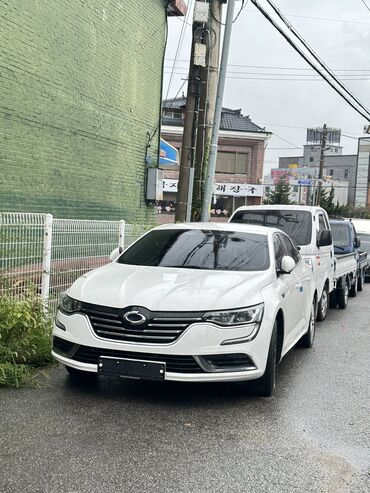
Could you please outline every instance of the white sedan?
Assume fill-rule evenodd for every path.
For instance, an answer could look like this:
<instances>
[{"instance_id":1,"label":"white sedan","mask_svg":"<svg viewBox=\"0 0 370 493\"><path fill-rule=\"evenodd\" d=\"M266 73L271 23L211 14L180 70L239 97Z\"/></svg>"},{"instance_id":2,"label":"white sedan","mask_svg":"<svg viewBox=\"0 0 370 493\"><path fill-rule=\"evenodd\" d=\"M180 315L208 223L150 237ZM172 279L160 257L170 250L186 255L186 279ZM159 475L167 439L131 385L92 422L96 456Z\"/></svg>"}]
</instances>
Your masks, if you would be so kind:
<instances>
[{"instance_id":1,"label":"white sedan","mask_svg":"<svg viewBox=\"0 0 370 493\"><path fill-rule=\"evenodd\" d=\"M316 291L311 270L302 260L298 251L287 235L278 229L242 224L210 223L191 223L160 226L148 232L122 253L116 252L116 258L109 264L89 272L78 279L61 298L53 329L53 356L65 366L72 376L81 375L85 372L106 374L132 379L167 380L189 382L212 382L254 380L254 387L260 395L269 396L274 392L276 364L299 340L304 347L312 347L315 328Z\"/></svg>"}]
</instances>

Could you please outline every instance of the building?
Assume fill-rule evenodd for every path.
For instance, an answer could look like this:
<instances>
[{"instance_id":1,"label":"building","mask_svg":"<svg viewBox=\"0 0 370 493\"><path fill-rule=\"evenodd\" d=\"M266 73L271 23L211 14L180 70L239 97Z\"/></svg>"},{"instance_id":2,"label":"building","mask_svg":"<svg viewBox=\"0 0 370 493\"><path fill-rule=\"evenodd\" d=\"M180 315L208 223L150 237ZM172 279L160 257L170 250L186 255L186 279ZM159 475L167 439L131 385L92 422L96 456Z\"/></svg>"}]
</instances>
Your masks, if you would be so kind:
<instances>
[{"instance_id":1,"label":"building","mask_svg":"<svg viewBox=\"0 0 370 493\"><path fill-rule=\"evenodd\" d=\"M324 154L324 176L330 177L337 183L337 187L348 189L348 203L353 205L355 200L356 174L357 162L357 155L342 155L343 148L340 144L341 138L341 131L338 129L328 129L328 136L327 145ZM279 168L286 169L295 164L298 168L309 168L307 173L317 177L320 164L322 129L320 128L314 129L310 127L307 131L307 136L306 143L303 147L303 156L279 157Z\"/></svg>"},{"instance_id":2,"label":"building","mask_svg":"<svg viewBox=\"0 0 370 493\"><path fill-rule=\"evenodd\" d=\"M262 179L263 175L264 153L265 144L271 133L253 123L249 117L242 114L240 109L223 108L221 117L216 168L214 203L214 215L228 216L238 206L248 204L259 204L263 195ZM186 98L182 97L177 99L165 100L163 104L162 137L181 153L184 114ZM161 213L173 213L175 209L179 168L178 164L161 165L164 170L164 189Z\"/></svg>"},{"instance_id":3,"label":"building","mask_svg":"<svg viewBox=\"0 0 370 493\"><path fill-rule=\"evenodd\" d=\"M157 160L159 140L157 129L160 116L162 81L162 62L165 48L167 15L183 15L187 9L183 0L148 0L144 2L105 0L74 1L68 0L40 0L33 2L10 0L0 4L0 55L1 59L0 82L0 210L39 212L50 212L59 217L124 219L137 222L151 222L155 220L154 208L146 205L144 194L145 159L155 165ZM147 151L148 135L152 138L149 155Z\"/></svg>"},{"instance_id":4,"label":"building","mask_svg":"<svg viewBox=\"0 0 370 493\"><path fill-rule=\"evenodd\" d=\"M370 208L370 136L366 137L359 138L358 154L357 161L356 189L355 202L356 207L363 207Z\"/></svg>"}]
</instances>

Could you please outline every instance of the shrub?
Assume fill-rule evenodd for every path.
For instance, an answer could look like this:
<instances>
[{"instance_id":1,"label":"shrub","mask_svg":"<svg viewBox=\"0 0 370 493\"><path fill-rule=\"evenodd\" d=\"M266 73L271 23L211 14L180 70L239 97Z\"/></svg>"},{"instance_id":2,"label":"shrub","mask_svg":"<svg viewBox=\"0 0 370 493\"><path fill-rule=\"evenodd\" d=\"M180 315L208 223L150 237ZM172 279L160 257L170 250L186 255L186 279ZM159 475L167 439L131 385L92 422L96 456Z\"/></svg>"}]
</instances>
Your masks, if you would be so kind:
<instances>
[{"instance_id":1,"label":"shrub","mask_svg":"<svg viewBox=\"0 0 370 493\"><path fill-rule=\"evenodd\" d=\"M18 387L25 383L34 382L34 378L37 373L37 368L48 364L52 361L51 352L51 317L45 314L42 303L33 290L28 290L21 299L14 299L9 294L3 293L0 297L0 385Z\"/></svg>"}]
</instances>

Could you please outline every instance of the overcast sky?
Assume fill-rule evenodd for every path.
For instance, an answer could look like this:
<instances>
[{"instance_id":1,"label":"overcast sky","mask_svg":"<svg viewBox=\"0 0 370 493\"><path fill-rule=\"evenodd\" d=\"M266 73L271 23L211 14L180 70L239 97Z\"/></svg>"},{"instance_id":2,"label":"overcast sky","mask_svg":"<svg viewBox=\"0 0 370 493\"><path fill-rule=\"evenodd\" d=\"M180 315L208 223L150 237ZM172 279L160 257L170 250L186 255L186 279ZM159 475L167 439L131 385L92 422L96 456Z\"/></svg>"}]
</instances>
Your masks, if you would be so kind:
<instances>
[{"instance_id":1,"label":"overcast sky","mask_svg":"<svg viewBox=\"0 0 370 493\"><path fill-rule=\"evenodd\" d=\"M253 5L250 1L233 26L229 59L228 77L223 102L225 107L241 108L244 115L249 115L254 122L274 133L268 144L265 156L265 172L278 165L278 156L297 156L302 154L302 146L305 142L307 126L320 126L324 123L342 129L343 133L352 138L342 137L343 154L357 153L357 142L354 138L363 135L362 130L366 121L359 115L311 70L300 70L310 68ZM274 0L276 5L329 67L336 71L346 85L366 106L370 108L370 12L361 0ZM177 18L169 18L169 34L165 65L164 96L175 97L187 73L191 38L191 16L186 19L189 25ZM185 34L178 53L175 70L169 87L170 75L183 26L185 26ZM260 80L265 79L293 79L316 79L312 81L298 80ZM194 0L186 0L192 14ZM236 1L235 14L239 9L242 1ZM367 79L363 80L348 80L344 79ZM364 0L370 6L370 0ZM260 0L265 7L265 0Z\"/></svg>"}]
</instances>

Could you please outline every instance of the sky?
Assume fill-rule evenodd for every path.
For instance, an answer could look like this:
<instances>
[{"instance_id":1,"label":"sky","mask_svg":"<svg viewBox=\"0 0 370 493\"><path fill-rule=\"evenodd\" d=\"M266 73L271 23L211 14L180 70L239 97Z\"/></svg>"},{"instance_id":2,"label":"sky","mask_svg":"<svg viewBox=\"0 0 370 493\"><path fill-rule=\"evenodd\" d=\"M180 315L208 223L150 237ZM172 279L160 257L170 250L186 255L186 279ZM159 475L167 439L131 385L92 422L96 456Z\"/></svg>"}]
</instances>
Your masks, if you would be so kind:
<instances>
[{"instance_id":1,"label":"sky","mask_svg":"<svg viewBox=\"0 0 370 493\"><path fill-rule=\"evenodd\" d=\"M223 101L224 107L241 108L244 115L249 115L252 121L272 132L265 153L265 175L273 167L278 167L278 156L300 156L306 139L306 127L318 127L325 123L331 127L340 128L347 137L342 136L343 154L357 154L357 137L363 136L363 126L368 122L354 110L324 81L312 71L308 65L249 1L233 25L229 55L228 74ZM361 101L365 106L370 107L370 0L278 0L274 0L275 5L280 9L302 36L328 66L338 74L344 83ZM164 97L174 97L186 90L186 82L190 53L192 15L194 0L187 0L190 15L186 18L169 18L168 40L166 53L164 83ZM235 1L235 15L240 8L242 1ZM264 0L260 0L261 4L271 11Z\"/></svg>"}]
</instances>

